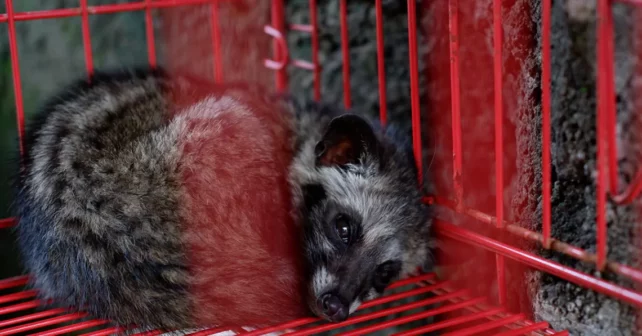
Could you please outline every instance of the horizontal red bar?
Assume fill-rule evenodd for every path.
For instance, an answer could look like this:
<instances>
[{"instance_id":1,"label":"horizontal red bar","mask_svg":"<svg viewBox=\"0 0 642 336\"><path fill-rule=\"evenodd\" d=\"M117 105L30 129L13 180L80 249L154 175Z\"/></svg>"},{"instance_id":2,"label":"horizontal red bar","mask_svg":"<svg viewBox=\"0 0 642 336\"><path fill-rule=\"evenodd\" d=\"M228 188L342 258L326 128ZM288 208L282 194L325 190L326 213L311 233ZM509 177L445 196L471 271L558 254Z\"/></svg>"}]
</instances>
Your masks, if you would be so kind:
<instances>
[{"instance_id":1,"label":"horizontal red bar","mask_svg":"<svg viewBox=\"0 0 642 336\"><path fill-rule=\"evenodd\" d=\"M473 321L479 319L485 318L490 316L495 315L504 311L504 309L500 308L497 308L486 311L483 311L476 313L432 324L424 326L419 328L413 329L408 331L395 334L394 336L411 336L423 334L434 331L444 328Z\"/></svg>"},{"instance_id":2,"label":"horizontal red bar","mask_svg":"<svg viewBox=\"0 0 642 336\"><path fill-rule=\"evenodd\" d=\"M0 296L0 304L2 304L10 302L28 298L32 298L36 296L36 291L34 290L28 290L30 291L25 291L16 293L8 294L9 295Z\"/></svg>"},{"instance_id":3,"label":"horizontal red bar","mask_svg":"<svg viewBox=\"0 0 642 336\"><path fill-rule=\"evenodd\" d=\"M483 212L462 206L457 207L457 205L454 201L438 197L425 197L424 202L428 203L432 202L485 223L494 226L496 222L496 218ZM582 249L555 239L551 238L550 242L552 250L562 253L566 255L587 263L595 264L597 259L595 254L589 253ZM628 278L642 284L642 271L636 269L629 266L610 261L607 261L606 266L607 270L614 273ZM543 235L506 221L504 226L507 231L515 235L538 243L543 246Z\"/></svg>"},{"instance_id":4,"label":"horizontal red bar","mask_svg":"<svg viewBox=\"0 0 642 336\"><path fill-rule=\"evenodd\" d=\"M39 333L33 334L33 336L54 336L69 333L71 332L89 328L99 326L108 323L107 321L97 320L93 320L91 321L87 321L58 328Z\"/></svg>"},{"instance_id":5,"label":"horizontal red bar","mask_svg":"<svg viewBox=\"0 0 642 336\"><path fill-rule=\"evenodd\" d=\"M217 0L159 0L149 3L142 1L130 3L102 5L98 6L88 6L88 14L110 14L122 12L137 11L144 10L148 8L159 8L176 7L212 3ZM70 17L75 16L80 16L82 12L81 8L67 8L63 9L56 9L50 10L34 11L15 13L14 20L21 21ZM8 14L0 14L0 23L8 21Z\"/></svg>"},{"instance_id":6,"label":"horizontal red bar","mask_svg":"<svg viewBox=\"0 0 642 336\"><path fill-rule=\"evenodd\" d=\"M21 333L32 330L38 329L44 327L62 323L71 321L85 317L88 314L82 313L75 313L73 314L69 314L56 317L40 321L30 323L6 329L0 331L0 336L4 336L16 334Z\"/></svg>"},{"instance_id":7,"label":"horizontal red bar","mask_svg":"<svg viewBox=\"0 0 642 336\"><path fill-rule=\"evenodd\" d=\"M48 310L32 314L21 316L11 319L0 321L0 328L2 328L17 324L23 323L51 316L64 313L65 309L58 308L60 309L56 309Z\"/></svg>"},{"instance_id":8,"label":"horizontal red bar","mask_svg":"<svg viewBox=\"0 0 642 336\"><path fill-rule=\"evenodd\" d=\"M5 280L0 280L0 290L15 287L21 286L25 285L28 281L28 276L17 276L19 277L15 277L4 279Z\"/></svg>"},{"instance_id":9,"label":"horizontal red bar","mask_svg":"<svg viewBox=\"0 0 642 336\"><path fill-rule=\"evenodd\" d=\"M436 230L440 235L460 241L469 243L503 255L539 270L543 271L587 288L609 295L613 297L637 306L642 306L642 294L616 285L580 272L549 260L545 259L495 240L448 223L437 221L435 225Z\"/></svg>"},{"instance_id":10,"label":"horizontal red bar","mask_svg":"<svg viewBox=\"0 0 642 336\"><path fill-rule=\"evenodd\" d=\"M457 292L421 300L391 308L380 310L366 314L355 316L343 322L338 323L326 324L286 334L290 336L301 335L307 335L335 329L345 326L364 322L402 312L428 306L432 304L445 301L456 298L459 298L467 294L467 291L462 290Z\"/></svg>"},{"instance_id":11,"label":"horizontal red bar","mask_svg":"<svg viewBox=\"0 0 642 336\"><path fill-rule=\"evenodd\" d=\"M436 275L437 274L431 273L427 273L429 274L425 274L408 278L406 279L400 280L390 285L387 289L391 289L398 288L404 286L410 285L411 284L415 284L435 279Z\"/></svg>"},{"instance_id":12,"label":"horizontal red bar","mask_svg":"<svg viewBox=\"0 0 642 336\"><path fill-rule=\"evenodd\" d=\"M386 303L412 296L417 295L443 287L447 285L447 282L443 282L437 284L405 292L385 296L366 302L359 307L359 310ZM279 325L256 330L244 334L242 335L255 336L262 335L273 332L300 327L304 325L320 321L318 318L305 318L289 322ZM434 273L430 273L397 281L387 288L391 289L405 286L410 284L423 282L437 277Z\"/></svg>"},{"instance_id":13,"label":"horizontal red bar","mask_svg":"<svg viewBox=\"0 0 642 336\"><path fill-rule=\"evenodd\" d=\"M344 336L354 336L367 334L376 331L399 325L409 323L420 319L438 315L443 313L450 312L463 308L475 305L482 302L486 301L487 299L483 297L479 297L453 304L444 306L419 313L414 314L374 325L350 331L339 335Z\"/></svg>"},{"instance_id":14,"label":"horizontal red bar","mask_svg":"<svg viewBox=\"0 0 642 336\"><path fill-rule=\"evenodd\" d=\"M37 307L42 303L34 299L34 301L31 301L19 304L4 307L0 307L0 316L3 315L12 313L20 311L35 308Z\"/></svg>"},{"instance_id":15,"label":"horizontal red bar","mask_svg":"<svg viewBox=\"0 0 642 336\"><path fill-rule=\"evenodd\" d=\"M525 314L520 314L518 315L510 316L505 318L490 322L480 325L460 330L450 333L443 334L443 336L462 336L475 335L485 331L492 330L504 326L509 325L520 320L525 320Z\"/></svg>"},{"instance_id":16,"label":"horizontal red bar","mask_svg":"<svg viewBox=\"0 0 642 336\"><path fill-rule=\"evenodd\" d=\"M15 225L15 219L13 218L7 218L3 219L0 219L0 229L5 228L11 227Z\"/></svg>"},{"instance_id":17,"label":"horizontal red bar","mask_svg":"<svg viewBox=\"0 0 642 336\"><path fill-rule=\"evenodd\" d=\"M105 336L123 333L125 330L121 328L115 327L111 328L110 328L98 331L83 334L80 336Z\"/></svg>"},{"instance_id":18,"label":"horizontal red bar","mask_svg":"<svg viewBox=\"0 0 642 336\"><path fill-rule=\"evenodd\" d=\"M523 335L529 332L536 331L548 328L549 326L548 322L541 322L537 323L526 326L516 329L511 330L495 335L496 336L516 336Z\"/></svg>"}]
</instances>

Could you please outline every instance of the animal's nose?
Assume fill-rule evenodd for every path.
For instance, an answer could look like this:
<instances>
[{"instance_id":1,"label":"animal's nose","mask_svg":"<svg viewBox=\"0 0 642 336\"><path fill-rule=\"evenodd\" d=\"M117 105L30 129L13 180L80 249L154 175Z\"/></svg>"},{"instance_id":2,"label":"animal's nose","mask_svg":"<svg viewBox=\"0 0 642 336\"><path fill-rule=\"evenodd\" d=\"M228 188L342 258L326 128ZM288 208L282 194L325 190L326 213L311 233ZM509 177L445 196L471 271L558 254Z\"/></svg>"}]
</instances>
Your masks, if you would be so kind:
<instances>
[{"instance_id":1,"label":"animal's nose","mask_svg":"<svg viewBox=\"0 0 642 336\"><path fill-rule=\"evenodd\" d=\"M338 296L331 294L326 294L321 297L320 304L323 313L327 316L330 321L335 322L341 322L347 319L349 313L348 308L341 300Z\"/></svg>"}]
</instances>

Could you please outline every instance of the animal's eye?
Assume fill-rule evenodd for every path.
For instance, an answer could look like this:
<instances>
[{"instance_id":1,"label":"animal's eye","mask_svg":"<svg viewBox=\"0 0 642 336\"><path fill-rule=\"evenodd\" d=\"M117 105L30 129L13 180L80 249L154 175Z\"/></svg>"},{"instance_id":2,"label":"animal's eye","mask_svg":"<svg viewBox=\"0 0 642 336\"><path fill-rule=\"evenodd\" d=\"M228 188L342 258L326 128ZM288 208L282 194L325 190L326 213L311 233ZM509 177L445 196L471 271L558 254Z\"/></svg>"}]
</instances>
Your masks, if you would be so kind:
<instances>
[{"instance_id":1,"label":"animal's eye","mask_svg":"<svg viewBox=\"0 0 642 336\"><path fill-rule=\"evenodd\" d=\"M340 214L334 218L334 226L337 233L339 237L345 244L349 244L351 237L352 229L349 218L346 215Z\"/></svg>"}]
</instances>

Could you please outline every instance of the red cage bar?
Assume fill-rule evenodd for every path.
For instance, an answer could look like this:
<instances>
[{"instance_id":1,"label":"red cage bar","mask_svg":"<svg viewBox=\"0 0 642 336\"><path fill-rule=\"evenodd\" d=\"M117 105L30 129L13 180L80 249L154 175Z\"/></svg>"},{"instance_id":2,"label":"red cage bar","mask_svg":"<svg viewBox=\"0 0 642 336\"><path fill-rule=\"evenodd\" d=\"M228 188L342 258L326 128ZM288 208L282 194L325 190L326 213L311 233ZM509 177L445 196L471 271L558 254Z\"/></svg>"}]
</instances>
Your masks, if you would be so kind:
<instances>
[{"instance_id":1,"label":"red cage bar","mask_svg":"<svg viewBox=\"0 0 642 336\"><path fill-rule=\"evenodd\" d=\"M350 75L350 62L349 39L347 19L348 15L347 0L340 0L340 18L341 40L342 49L343 71L343 80L344 100L344 104L346 108L351 108L351 98Z\"/></svg>"},{"instance_id":2,"label":"red cage bar","mask_svg":"<svg viewBox=\"0 0 642 336\"><path fill-rule=\"evenodd\" d=\"M504 215L504 132L503 29L502 0L493 0L492 18L493 44L495 186L494 215L466 206L462 175L464 171L462 125L461 60L460 0L449 0L442 5L447 12L451 121L453 197L435 196L426 199L454 213L575 258L596 265L597 269L614 273L642 284L642 271L607 259L606 222L605 216L607 196L616 204L629 204L642 190L642 169L624 190L619 193L617 160L614 73L613 21L609 0L598 0L598 31L597 60L599 69L597 90L598 100L598 192L596 254L591 253L557 240L551 236L551 119L551 40L551 1L543 1L542 24L542 189L542 233L531 231L506 220ZM449 331L448 335L471 335L483 332L507 336L535 332L546 335L568 335L550 330L547 322L531 323L527 314L507 311L506 258L510 259L619 299L642 308L642 293L620 286L599 278L573 270L486 235L440 220L436 225L437 234L445 240L462 241L495 254L496 266L497 298L476 295L467 290L453 288L454 283L437 279L435 274L422 275L401 281L390 287L406 289L363 304L360 310L432 292L436 297L358 315L342 323L314 325L319 319L307 318L264 329L251 331L234 330L237 334L254 335L287 330L290 335L306 335L371 321L396 313L404 313L436 303L443 303L440 307L410 314L388 321L359 327L341 335L358 335L407 323L431 316L444 316L442 320L397 335L415 335L436 330ZM7 13L0 15L0 23L7 23L18 131L21 153L24 128L24 110L16 30L16 21L80 17L87 74L94 72L89 16L134 11L144 11L149 64L157 65L156 42L153 25L153 9L205 5L209 6L213 75L217 82L224 82L219 5L224 0L148 0L119 4L89 6L86 0L80 0L80 7L15 13L12 0L5 0ZM265 60L265 67L274 70L276 90L288 90L287 65L313 71L313 98L321 99L317 0L309 0L310 23L287 22L283 0L271 0L271 25L265 27L266 38L273 38L273 59ZM108 335L124 331L100 320L79 320L87 316L83 313L71 313L59 308L34 312L33 309L49 304L33 300L36 292L21 289L26 283L27 277L0 280L0 318L10 314L25 312L21 316L0 320L0 335L9 335L39 330L38 335L56 335L98 327L103 328L85 335ZM419 10L414 0L408 0L408 31L412 136L418 168L423 172L421 123L422 113L420 102L417 34ZM375 9L380 119L385 125L387 119L387 109L382 0L375 0ZM347 0L339 0L339 13L343 68L344 105L351 107L349 33ZM285 36L290 29L311 35L312 47L311 61L290 59ZM207 335L226 330L223 326L196 332L191 335ZM10 227L15 222L11 219L0 219L0 228ZM621 0L632 5L642 5L638 0ZM157 335L158 331L144 331L138 335ZM79 322L63 326L59 324L72 321ZM498 302L498 307L489 303Z\"/></svg>"},{"instance_id":3,"label":"red cage bar","mask_svg":"<svg viewBox=\"0 0 642 336\"><path fill-rule=\"evenodd\" d=\"M502 54L503 38L502 15L502 5L501 0L493 0L493 46L494 84L495 132L495 165L496 193L495 206L496 226L501 229L504 227L504 199L503 201L504 188L503 175L504 177L503 160L503 107ZM504 306L506 302L505 264L503 256L496 254L496 263L499 303Z\"/></svg>"},{"instance_id":4,"label":"red cage bar","mask_svg":"<svg viewBox=\"0 0 642 336\"><path fill-rule=\"evenodd\" d=\"M455 199L457 207L462 205L463 197L463 189L461 177L462 171L462 154L461 131L460 83L459 60L458 6L458 0L448 0L448 7L449 13L450 59L451 102L452 129L453 165L453 182L455 190ZM413 129L421 125L417 123L413 123Z\"/></svg>"}]
</instances>

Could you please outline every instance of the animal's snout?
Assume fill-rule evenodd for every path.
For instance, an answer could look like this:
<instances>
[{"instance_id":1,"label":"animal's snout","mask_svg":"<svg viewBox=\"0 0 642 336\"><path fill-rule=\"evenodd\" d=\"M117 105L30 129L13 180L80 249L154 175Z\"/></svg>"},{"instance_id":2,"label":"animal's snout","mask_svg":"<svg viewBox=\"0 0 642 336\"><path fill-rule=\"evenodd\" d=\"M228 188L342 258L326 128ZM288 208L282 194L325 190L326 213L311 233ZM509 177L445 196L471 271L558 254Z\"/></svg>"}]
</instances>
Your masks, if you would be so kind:
<instances>
[{"instance_id":1,"label":"animal's snout","mask_svg":"<svg viewBox=\"0 0 642 336\"><path fill-rule=\"evenodd\" d=\"M328 319L333 322L341 322L347 319L349 313L349 309L347 305L343 303L341 299L336 295L329 293L323 295L318 301L319 307L323 312Z\"/></svg>"}]
</instances>

